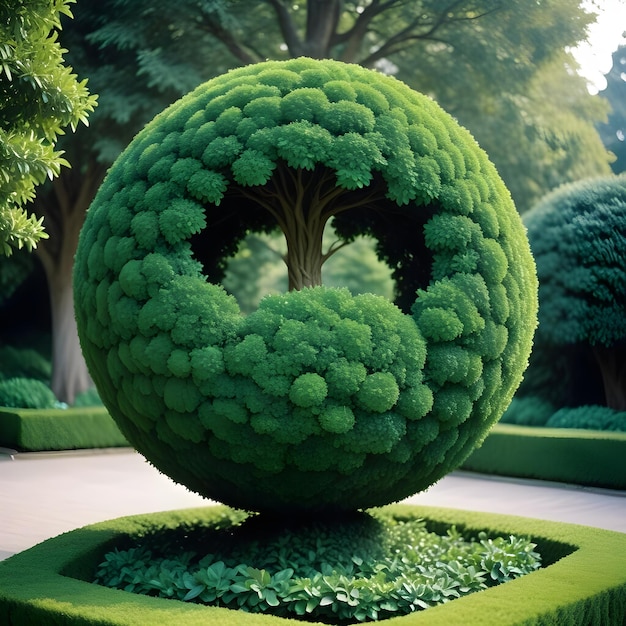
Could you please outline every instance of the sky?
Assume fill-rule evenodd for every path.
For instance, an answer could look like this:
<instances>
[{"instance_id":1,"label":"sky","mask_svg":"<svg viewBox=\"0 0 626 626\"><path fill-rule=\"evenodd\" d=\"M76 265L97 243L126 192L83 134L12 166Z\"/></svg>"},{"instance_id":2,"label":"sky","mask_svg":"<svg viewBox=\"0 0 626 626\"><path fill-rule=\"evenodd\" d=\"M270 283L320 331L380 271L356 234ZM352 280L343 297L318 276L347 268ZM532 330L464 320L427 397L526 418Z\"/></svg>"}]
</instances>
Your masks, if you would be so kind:
<instances>
[{"instance_id":1,"label":"sky","mask_svg":"<svg viewBox=\"0 0 626 626\"><path fill-rule=\"evenodd\" d=\"M626 0L600 0L601 9L590 7L595 12L600 12L596 23L589 28L588 43L582 44L572 51L581 67L580 72L589 82L589 91L595 93L606 87L606 81L603 75L609 72L612 66L612 53L621 45L626 45L626 39L622 36L626 29Z\"/></svg>"}]
</instances>

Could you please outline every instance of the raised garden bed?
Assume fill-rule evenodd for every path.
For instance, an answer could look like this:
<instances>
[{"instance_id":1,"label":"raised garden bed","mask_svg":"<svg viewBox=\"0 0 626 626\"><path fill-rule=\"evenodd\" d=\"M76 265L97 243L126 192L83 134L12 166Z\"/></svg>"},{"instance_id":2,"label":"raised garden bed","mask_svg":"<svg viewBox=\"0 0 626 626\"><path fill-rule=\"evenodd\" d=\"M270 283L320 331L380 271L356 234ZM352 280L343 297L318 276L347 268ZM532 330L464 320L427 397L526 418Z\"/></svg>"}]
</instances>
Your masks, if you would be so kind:
<instances>
[{"instance_id":1,"label":"raised garden bed","mask_svg":"<svg viewBox=\"0 0 626 626\"><path fill-rule=\"evenodd\" d=\"M475 450L463 464L462 469L481 473L555 481L603 488L626 489L626 433L573 429L522 426L507 424L497 424L491 431L481 447Z\"/></svg>"},{"instance_id":2,"label":"raised garden bed","mask_svg":"<svg viewBox=\"0 0 626 626\"><path fill-rule=\"evenodd\" d=\"M78 407L63 409L30 409L0 408L0 446L21 451L44 451L89 448L121 447L129 445L112 418L104 407Z\"/></svg>"},{"instance_id":3,"label":"raised garden bed","mask_svg":"<svg viewBox=\"0 0 626 626\"><path fill-rule=\"evenodd\" d=\"M570 625L622 624L626 610L626 569L623 562L626 534L580 526L517 517L395 504L391 509L398 518L426 518L431 529L440 532L453 525L466 534L484 531L499 535L514 534L532 537L543 557L544 568L516 580L424 611L384 621L391 626L463 624L469 626L566 623ZM161 624L194 625L198 624L255 625L310 623L149 597L103 587L88 582L103 555L127 536L141 536L158 529L172 528L180 524L209 526L224 518L225 506L209 507L121 518L93 525L58 536L0 563L0 623L15 624L32 623L122 625L136 626Z\"/></svg>"}]
</instances>

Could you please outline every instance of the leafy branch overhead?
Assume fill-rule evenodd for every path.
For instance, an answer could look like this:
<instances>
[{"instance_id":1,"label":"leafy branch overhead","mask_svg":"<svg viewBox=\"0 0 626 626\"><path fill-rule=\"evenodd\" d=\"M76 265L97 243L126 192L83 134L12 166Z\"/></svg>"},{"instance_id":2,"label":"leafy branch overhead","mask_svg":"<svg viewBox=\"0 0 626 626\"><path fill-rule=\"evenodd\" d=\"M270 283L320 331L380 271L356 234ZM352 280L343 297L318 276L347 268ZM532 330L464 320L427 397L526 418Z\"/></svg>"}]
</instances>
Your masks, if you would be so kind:
<instances>
[{"instance_id":1,"label":"leafy branch overhead","mask_svg":"<svg viewBox=\"0 0 626 626\"><path fill-rule=\"evenodd\" d=\"M18 0L0 5L0 110L0 254L10 255L13 248L34 248L39 240L47 236L43 229L42 219L26 213L26 204L35 197L35 187L59 175L61 167L70 165L55 148L55 142L68 126L74 131L79 123L87 124L87 116L96 106L96 96L89 95L85 80L80 81L70 68L64 65L64 50L57 41L61 15L72 16L68 5L76 0L56 0L52 2Z\"/></svg>"},{"instance_id":2,"label":"leafy branch overhead","mask_svg":"<svg viewBox=\"0 0 626 626\"><path fill-rule=\"evenodd\" d=\"M360 1L320 0L300 5L282 0L264 0L263 4L270 5L284 39L286 49L291 57L307 56L315 58L332 58L369 67L384 59L421 41L452 43L450 29L497 12L507 4L503 1L455 0L446 3L429 1L385 0ZM259 62L268 51L238 36L238 23L232 16L237 13L236 7L246 6L247 2L234 2L229 16L215 8L223 3L213 1L204 3L201 26L222 42L241 63Z\"/></svg>"}]
</instances>

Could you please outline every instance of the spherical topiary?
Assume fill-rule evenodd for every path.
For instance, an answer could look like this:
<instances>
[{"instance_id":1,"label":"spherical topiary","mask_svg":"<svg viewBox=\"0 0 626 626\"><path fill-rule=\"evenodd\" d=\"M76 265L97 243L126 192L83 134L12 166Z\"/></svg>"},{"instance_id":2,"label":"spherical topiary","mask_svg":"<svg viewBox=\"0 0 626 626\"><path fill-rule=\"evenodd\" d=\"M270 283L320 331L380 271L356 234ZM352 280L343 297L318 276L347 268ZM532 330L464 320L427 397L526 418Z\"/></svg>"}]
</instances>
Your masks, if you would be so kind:
<instances>
[{"instance_id":1,"label":"spherical topiary","mask_svg":"<svg viewBox=\"0 0 626 626\"><path fill-rule=\"evenodd\" d=\"M382 505L422 490L459 465L504 411L520 381L527 362L536 321L536 276L525 233L507 190L488 159L469 134L432 101L393 78L354 65L302 58L283 62L268 62L237 69L206 83L158 115L115 162L88 213L77 251L74 282L77 320L84 354L103 400L127 438L159 469L195 491L234 506L253 510L330 511ZM280 228L286 236L290 293L266 297L247 318L219 284L227 258L247 232L265 232ZM347 290L321 287L322 232L329 218L345 242L362 233L377 239L379 257L393 269L398 306L370 294L352 297Z\"/></svg>"}]
</instances>

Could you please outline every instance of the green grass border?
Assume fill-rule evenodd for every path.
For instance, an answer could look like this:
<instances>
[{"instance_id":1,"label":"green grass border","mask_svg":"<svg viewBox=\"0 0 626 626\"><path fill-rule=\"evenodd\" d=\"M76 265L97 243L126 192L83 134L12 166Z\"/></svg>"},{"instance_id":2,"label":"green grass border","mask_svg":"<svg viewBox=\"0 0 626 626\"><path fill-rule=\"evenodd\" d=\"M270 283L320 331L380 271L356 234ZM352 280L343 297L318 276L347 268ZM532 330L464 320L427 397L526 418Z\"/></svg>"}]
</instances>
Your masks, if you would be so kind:
<instances>
[{"instance_id":1,"label":"green grass border","mask_svg":"<svg viewBox=\"0 0 626 626\"><path fill-rule=\"evenodd\" d=\"M453 524L468 534L484 531L502 535L513 534L532 537L549 565L520 579L420 612L383 621L390 626L447 626L461 624L465 626L560 625L577 626L626 625L626 534L582 526L519 517L401 504L390 507L396 516L406 518L426 518L433 529L440 530ZM127 535L139 536L153 529L172 528L182 523L191 525L216 523L230 510L221 505L121 518L85 527L53 538L0 563L0 624L44 623L57 625L142 626L173 624L180 626L280 626L288 623L302 626L305 622L266 615L259 615L144 596L98 586L79 579L87 577L108 550Z\"/></svg>"},{"instance_id":2,"label":"green grass border","mask_svg":"<svg viewBox=\"0 0 626 626\"><path fill-rule=\"evenodd\" d=\"M0 407L0 446L21 451L49 451L91 448L120 447L129 445L105 407L98 407L76 407L64 409L23 409Z\"/></svg>"},{"instance_id":3,"label":"green grass border","mask_svg":"<svg viewBox=\"0 0 626 626\"><path fill-rule=\"evenodd\" d=\"M480 448L476 449L464 463L462 469L481 473L564 482L589 486L616 489L626 489L626 433L573 429L522 426L509 424L496 424Z\"/></svg>"}]
</instances>

